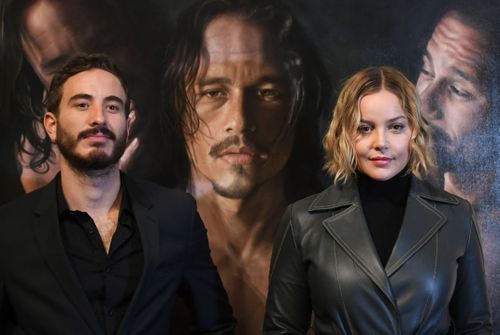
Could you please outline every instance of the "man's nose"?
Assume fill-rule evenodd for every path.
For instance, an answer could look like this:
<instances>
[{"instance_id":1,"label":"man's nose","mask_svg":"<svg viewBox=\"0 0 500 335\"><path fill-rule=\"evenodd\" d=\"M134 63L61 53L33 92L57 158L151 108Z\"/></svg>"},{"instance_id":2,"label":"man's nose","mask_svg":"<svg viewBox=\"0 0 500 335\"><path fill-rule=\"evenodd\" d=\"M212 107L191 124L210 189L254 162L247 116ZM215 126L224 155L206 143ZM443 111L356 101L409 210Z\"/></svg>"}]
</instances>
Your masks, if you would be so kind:
<instances>
[{"instance_id":1,"label":"man's nose","mask_svg":"<svg viewBox=\"0 0 500 335\"><path fill-rule=\"evenodd\" d=\"M236 134L247 132L253 132L257 129L255 125L252 121L252 109L251 104L248 97L245 96L244 92L241 91L236 93L231 96L227 105L226 112L226 121L225 130L227 133Z\"/></svg>"},{"instance_id":2,"label":"man's nose","mask_svg":"<svg viewBox=\"0 0 500 335\"><path fill-rule=\"evenodd\" d=\"M94 105L89 108L89 121L90 125L101 125L106 123L106 117L105 108L102 106L98 105Z\"/></svg>"},{"instance_id":3,"label":"man's nose","mask_svg":"<svg viewBox=\"0 0 500 335\"><path fill-rule=\"evenodd\" d=\"M420 94L422 105L422 113L430 120L438 120L443 118L443 101L446 87L446 83L442 81L434 81L427 86Z\"/></svg>"}]
</instances>

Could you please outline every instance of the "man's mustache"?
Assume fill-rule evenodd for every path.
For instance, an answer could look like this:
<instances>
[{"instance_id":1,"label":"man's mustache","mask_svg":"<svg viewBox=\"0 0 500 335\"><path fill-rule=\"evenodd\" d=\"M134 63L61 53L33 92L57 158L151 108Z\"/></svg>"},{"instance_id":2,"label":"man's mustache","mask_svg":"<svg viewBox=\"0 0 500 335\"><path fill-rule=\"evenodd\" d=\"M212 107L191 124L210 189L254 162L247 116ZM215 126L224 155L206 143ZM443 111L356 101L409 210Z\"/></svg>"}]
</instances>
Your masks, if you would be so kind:
<instances>
[{"instance_id":1,"label":"man's mustache","mask_svg":"<svg viewBox=\"0 0 500 335\"><path fill-rule=\"evenodd\" d=\"M116 135L110 130L105 126L97 126L99 127L94 127L83 131L79 133L78 138L78 140L80 140L90 136L96 135L100 133L101 134L111 139L112 140L116 140Z\"/></svg>"},{"instance_id":2,"label":"man's mustache","mask_svg":"<svg viewBox=\"0 0 500 335\"><path fill-rule=\"evenodd\" d=\"M245 138L241 139L238 135L232 135L215 144L210 148L209 155L214 158L216 158L229 148L233 146L237 146L238 147L242 145L257 153L264 151L258 148L257 148L255 144L251 143Z\"/></svg>"}]
</instances>

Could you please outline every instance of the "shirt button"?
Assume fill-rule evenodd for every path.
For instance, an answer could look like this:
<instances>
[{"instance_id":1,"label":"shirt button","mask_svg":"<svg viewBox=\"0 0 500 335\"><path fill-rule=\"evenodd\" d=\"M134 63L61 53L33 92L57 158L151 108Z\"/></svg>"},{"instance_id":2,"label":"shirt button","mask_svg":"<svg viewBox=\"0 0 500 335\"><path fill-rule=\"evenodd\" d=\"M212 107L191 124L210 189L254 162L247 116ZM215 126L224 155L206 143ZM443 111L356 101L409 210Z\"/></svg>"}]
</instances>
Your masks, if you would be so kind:
<instances>
[{"instance_id":1,"label":"shirt button","mask_svg":"<svg viewBox=\"0 0 500 335\"><path fill-rule=\"evenodd\" d=\"M91 233L91 236L94 232L94 229L92 228L91 227L88 231L90 235Z\"/></svg>"},{"instance_id":2,"label":"shirt button","mask_svg":"<svg viewBox=\"0 0 500 335\"><path fill-rule=\"evenodd\" d=\"M114 313L113 310L109 309L111 310L108 310L108 316L111 317L115 314Z\"/></svg>"}]
</instances>

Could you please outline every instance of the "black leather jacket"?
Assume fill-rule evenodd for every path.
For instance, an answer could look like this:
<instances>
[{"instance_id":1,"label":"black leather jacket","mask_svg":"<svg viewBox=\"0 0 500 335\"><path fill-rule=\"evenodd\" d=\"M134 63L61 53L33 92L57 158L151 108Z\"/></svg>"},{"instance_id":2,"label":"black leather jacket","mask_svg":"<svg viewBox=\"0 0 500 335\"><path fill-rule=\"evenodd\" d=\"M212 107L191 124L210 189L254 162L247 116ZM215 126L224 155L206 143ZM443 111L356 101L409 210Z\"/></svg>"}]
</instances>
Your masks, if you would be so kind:
<instances>
[{"instance_id":1,"label":"black leather jacket","mask_svg":"<svg viewBox=\"0 0 500 335\"><path fill-rule=\"evenodd\" d=\"M380 263L366 223L355 184L335 185L318 194L299 201L288 208L278 231L274 246L264 327L264 334L305 334L309 328L312 311L316 334L492 334L491 315L485 285L482 253L477 230L470 205L466 201L413 177L401 230L385 269Z\"/></svg>"}]
</instances>

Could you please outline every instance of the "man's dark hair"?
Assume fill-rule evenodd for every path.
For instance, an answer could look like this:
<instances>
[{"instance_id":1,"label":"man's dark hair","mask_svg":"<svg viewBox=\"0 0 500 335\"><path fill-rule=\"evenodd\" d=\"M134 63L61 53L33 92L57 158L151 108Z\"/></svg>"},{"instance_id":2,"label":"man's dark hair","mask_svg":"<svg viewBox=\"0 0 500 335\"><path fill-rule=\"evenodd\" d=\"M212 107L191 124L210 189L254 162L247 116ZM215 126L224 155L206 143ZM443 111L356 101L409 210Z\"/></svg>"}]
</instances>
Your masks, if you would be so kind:
<instances>
[{"instance_id":1,"label":"man's dark hair","mask_svg":"<svg viewBox=\"0 0 500 335\"><path fill-rule=\"evenodd\" d=\"M64 66L55 73L45 99L44 103L47 111L58 115L59 111L59 106L63 93L63 85L68 79L79 73L95 69L100 69L108 72L114 75L120 82L123 88L127 98L125 102L125 114L128 115L130 110L130 100L128 87L125 78L117 66L104 54L92 54L88 55L77 55L72 57L66 62ZM40 160L44 162L50 158L52 151L52 143L49 137L45 136L42 143Z\"/></svg>"},{"instance_id":2,"label":"man's dark hair","mask_svg":"<svg viewBox=\"0 0 500 335\"><path fill-rule=\"evenodd\" d=\"M294 146L289 160L285 168L287 176L286 187L286 195L289 202L316 191L321 187L319 180L322 159L318 128L319 116L327 107L330 86L326 71L314 48L295 18L281 2L269 0L202 0L196 2L184 12L178 23L177 30L168 49L168 61L163 83L164 102L166 109L164 128L168 136L168 147L172 150L170 160L175 163L174 172L179 187L185 188L189 181L191 171L187 145L184 136L192 136L197 131L200 121L190 97L196 77L206 55L203 44L203 37L207 25L216 18L225 14L235 15L245 21L261 25L277 42L276 47L281 55L281 63L286 72L291 94L291 108L287 126L296 126Z\"/></svg>"},{"instance_id":3,"label":"man's dark hair","mask_svg":"<svg viewBox=\"0 0 500 335\"><path fill-rule=\"evenodd\" d=\"M69 59L65 65L55 73L46 97L45 106L48 112L51 112L57 115L59 111L59 106L63 93L62 87L67 80L77 74L86 71L94 69L100 69L109 72L119 79L127 97L127 100L124 107L127 116L130 110L129 90L124 76L117 66L105 54L91 54L89 55L76 55Z\"/></svg>"}]
</instances>

